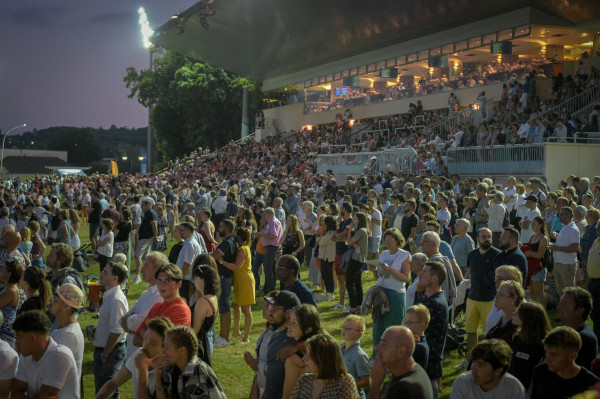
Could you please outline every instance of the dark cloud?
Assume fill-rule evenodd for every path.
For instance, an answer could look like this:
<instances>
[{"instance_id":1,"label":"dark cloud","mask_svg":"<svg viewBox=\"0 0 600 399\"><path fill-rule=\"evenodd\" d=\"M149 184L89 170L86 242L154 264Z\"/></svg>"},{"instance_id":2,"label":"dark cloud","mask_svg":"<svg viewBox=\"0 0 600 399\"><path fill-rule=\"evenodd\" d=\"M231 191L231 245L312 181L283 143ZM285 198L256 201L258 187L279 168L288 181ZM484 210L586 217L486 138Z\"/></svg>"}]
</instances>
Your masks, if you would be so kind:
<instances>
[{"instance_id":1,"label":"dark cloud","mask_svg":"<svg viewBox=\"0 0 600 399\"><path fill-rule=\"evenodd\" d=\"M47 7L41 6L24 6L17 9L10 11L14 20L17 24L41 27L53 26L57 17L61 16L64 12L64 8L56 6Z\"/></svg>"},{"instance_id":2,"label":"dark cloud","mask_svg":"<svg viewBox=\"0 0 600 399\"><path fill-rule=\"evenodd\" d=\"M132 23L132 21L137 21L137 14L134 12L113 12L109 13L105 13L96 15L89 19L88 22L93 23L107 25L117 25L125 23Z\"/></svg>"}]
</instances>

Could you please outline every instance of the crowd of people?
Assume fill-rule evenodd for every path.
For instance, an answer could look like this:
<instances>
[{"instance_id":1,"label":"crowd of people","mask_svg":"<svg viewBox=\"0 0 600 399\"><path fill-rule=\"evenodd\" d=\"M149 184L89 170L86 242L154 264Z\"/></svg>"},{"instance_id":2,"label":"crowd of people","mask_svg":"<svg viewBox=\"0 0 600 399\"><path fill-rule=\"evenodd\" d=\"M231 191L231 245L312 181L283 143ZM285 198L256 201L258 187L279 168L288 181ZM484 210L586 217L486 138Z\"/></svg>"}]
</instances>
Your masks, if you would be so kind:
<instances>
[{"instance_id":1,"label":"crowd of people","mask_svg":"<svg viewBox=\"0 0 600 399\"><path fill-rule=\"evenodd\" d=\"M0 358L8 367L0 376L0 395L79 397L85 337L76 317L81 311L98 311L97 323L84 333L94 344L93 363L95 391L98 398L119 397L119 386L132 379L135 397L225 397L225 391L211 367L214 349L252 341L252 307L264 295L263 316L268 324L256 340L256 352L247 351L243 358L256 375L249 390L255 398L359 397L390 398L405 393L415 397L436 398L440 393L447 333L455 313L464 307L469 357L455 367L466 370L454 383L451 398L509 395L520 397L568 397L594 386L600 373L597 342L600 326L600 260L599 255L600 179L571 176L551 190L541 179L509 178L505 186L488 179L435 176L396 176L391 170L380 176L351 177L339 185L333 175L316 175L301 150L266 143L229 147L240 162L226 163L219 152L213 156L189 155L161 175L22 180L7 180L2 188L1 229ZM101 307L84 309L89 293L75 264L81 253L80 228L88 228L92 255L101 267L98 283L104 291ZM341 313L342 345L326 331L321 321L322 312ZM149 284L130 309L125 289L127 281ZM366 330L365 317L372 317L373 350L367 353L359 343ZM552 328L546 310L556 308L562 325ZM371 272L374 284L364 293L362 278ZM306 282L299 279L302 267L309 268Z\"/></svg>"}]
</instances>

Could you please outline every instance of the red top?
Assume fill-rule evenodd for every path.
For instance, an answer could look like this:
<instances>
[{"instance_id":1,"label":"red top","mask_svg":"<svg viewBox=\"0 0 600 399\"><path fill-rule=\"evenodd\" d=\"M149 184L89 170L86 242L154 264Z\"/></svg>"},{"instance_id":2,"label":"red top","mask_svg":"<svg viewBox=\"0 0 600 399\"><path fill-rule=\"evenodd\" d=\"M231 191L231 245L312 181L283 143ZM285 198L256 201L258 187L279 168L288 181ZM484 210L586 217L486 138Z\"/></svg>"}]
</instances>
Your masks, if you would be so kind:
<instances>
[{"instance_id":1,"label":"red top","mask_svg":"<svg viewBox=\"0 0 600 399\"><path fill-rule=\"evenodd\" d=\"M146 323L147 321L157 317L162 316L169 318L174 325L178 326L182 325L191 327L191 311L189 307L182 298L178 298L171 302L161 302L157 303L152 307L144 321L137 330L135 334L139 334L144 329L146 329Z\"/></svg>"}]
</instances>

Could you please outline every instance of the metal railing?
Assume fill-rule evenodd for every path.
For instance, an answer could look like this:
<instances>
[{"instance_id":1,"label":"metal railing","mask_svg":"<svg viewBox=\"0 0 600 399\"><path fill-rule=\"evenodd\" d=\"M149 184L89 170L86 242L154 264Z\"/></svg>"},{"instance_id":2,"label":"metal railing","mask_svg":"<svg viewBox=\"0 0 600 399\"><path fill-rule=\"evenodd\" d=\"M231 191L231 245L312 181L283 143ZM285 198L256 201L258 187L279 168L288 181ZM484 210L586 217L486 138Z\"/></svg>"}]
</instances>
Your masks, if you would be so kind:
<instances>
[{"instance_id":1,"label":"metal railing","mask_svg":"<svg viewBox=\"0 0 600 399\"><path fill-rule=\"evenodd\" d=\"M417 173L416 164L417 152L412 148L389 148L383 150L377 157L377 159L375 163L371 165L370 172L372 174L377 174L382 172L393 171L395 175L404 174L413 175Z\"/></svg>"},{"instance_id":2,"label":"metal railing","mask_svg":"<svg viewBox=\"0 0 600 399\"><path fill-rule=\"evenodd\" d=\"M363 140L365 136L371 135L372 133L374 138L378 138L380 135L385 134L385 137L389 137L390 130L388 129L379 129L375 130L365 130L360 132L359 140Z\"/></svg>"},{"instance_id":3,"label":"metal railing","mask_svg":"<svg viewBox=\"0 0 600 399\"><path fill-rule=\"evenodd\" d=\"M365 168L370 169L371 159L373 156L378 157L381 152L361 152L359 153L333 154L322 154L318 155L315 161L318 173L325 173L330 170L336 175L361 175L365 173Z\"/></svg>"},{"instance_id":4,"label":"metal railing","mask_svg":"<svg viewBox=\"0 0 600 399\"><path fill-rule=\"evenodd\" d=\"M523 175L536 174L543 175L544 171L545 153L545 146L542 142L541 144L509 145L483 147L455 148L448 148L446 163L451 174L468 175L479 175L512 174Z\"/></svg>"},{"instance_id":5,"label":"metal railing","mask_svg":"<svg viewBox=\"0 0 600 399\"><path fill-rule=\"evenodd\" d=\"M573 118L581 115L585 113L589 113L596 102L600 101L600 84L589 88L578 94L547 110L539 115L538 118L544 119L553 114L557 114L561 117L565 117L570 114Z\"/></svg>"}]
</instances>

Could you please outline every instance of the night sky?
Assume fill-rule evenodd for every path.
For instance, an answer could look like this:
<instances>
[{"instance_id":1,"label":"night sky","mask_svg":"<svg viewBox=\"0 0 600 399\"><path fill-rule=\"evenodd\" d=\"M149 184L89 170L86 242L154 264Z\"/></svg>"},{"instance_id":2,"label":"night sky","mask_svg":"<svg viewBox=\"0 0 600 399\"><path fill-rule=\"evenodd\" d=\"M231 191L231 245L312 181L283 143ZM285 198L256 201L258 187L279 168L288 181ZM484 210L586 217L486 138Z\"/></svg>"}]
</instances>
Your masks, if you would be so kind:
<instances>
[{"instance_id":1,"label":"night sky","mask_svg":"<svg viewBox=\"0 0 600 399\"><path fill-rule=\"evenodd\" d=\"M62 125L100 127L108 128L112 125L132 127L142 127L147 125L147 110L134 99L127 98L128 91L123 80L127 67L147 68L149 63L149 52L143 46L138 21L138 7L145 6L152 28L157 27L165 23L172 14L181 12L195 4L198 0L146 0L142 2L123 0L30 0L26 1L0 1L0 128L4 134L11 128L22 123L27 123L27 127L19 132Z\"/></svg>"}]
</instances>

